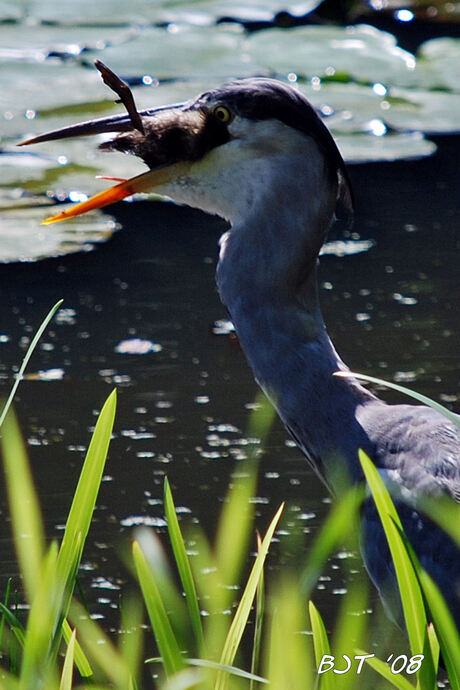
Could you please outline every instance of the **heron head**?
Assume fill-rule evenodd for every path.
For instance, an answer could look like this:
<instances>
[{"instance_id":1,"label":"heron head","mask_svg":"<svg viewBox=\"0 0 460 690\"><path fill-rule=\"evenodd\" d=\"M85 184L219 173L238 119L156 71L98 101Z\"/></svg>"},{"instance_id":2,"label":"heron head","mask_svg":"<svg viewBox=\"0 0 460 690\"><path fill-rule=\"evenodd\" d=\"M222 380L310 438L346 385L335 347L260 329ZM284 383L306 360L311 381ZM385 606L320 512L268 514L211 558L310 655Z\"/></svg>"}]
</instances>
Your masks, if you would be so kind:
<instances>
[{"instance_id":1,"label":"heron head","mask_svg":"<svg viewBox=\"0 0 460 690\"><path fill-rule=\"evenodd\" d=\"M152 190L175 200L221 216L233 222L239 214L247 216L267 193L302 193L302 178L310 180L310 196L315 200L318 189L327 185L334 199L352 214L352 199L344 162L330 133L307 100L299 91L277 80L262 78L251 78L231 82L187 102L140 112L142 126L137 129L126 115L90 121L40 136L23 143L33 143L70 136L109 132L118 132L114 138L101 144L100 149L131 153L141 158L148 167L148 171L115 186L45 221L52 222L78 215L92 209L110 204L134 193ZM310 202L306 194L305 203Z\"/></svg>"}]
</instances>

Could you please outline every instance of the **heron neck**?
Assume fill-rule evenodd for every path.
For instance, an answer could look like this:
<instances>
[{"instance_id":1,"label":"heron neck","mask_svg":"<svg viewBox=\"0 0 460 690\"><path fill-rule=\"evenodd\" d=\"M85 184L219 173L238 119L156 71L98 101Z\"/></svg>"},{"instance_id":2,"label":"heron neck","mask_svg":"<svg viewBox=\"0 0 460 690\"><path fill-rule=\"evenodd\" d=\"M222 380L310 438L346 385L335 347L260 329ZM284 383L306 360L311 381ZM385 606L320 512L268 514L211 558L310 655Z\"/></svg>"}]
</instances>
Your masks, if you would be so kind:
<instances>
[{"instance_id":1,"label":"heron neck","mask_svg":"<svg viewBox=\"0 0 460 690\"><path fill-rule=\"evenodd\" d=\"M356 408L374 397L355 381L332 376L335 371L348 369L337 353L326 331L318 301L316 273L317 256L326 228L318 227L316 237L322 237L315 245L310 234L310 246L302 247L294 241L279 247L279 228L247 225L243 228L235 226L221 239L221 249L217 272L217 283L222 300L228 309L244 351L259 384L274 402L280 416L320 476L330 485L329 477L341 463L337 462L338 454L346 460L351 477L356 480L360 475L357 458L357 448L368 446L356 419ZM278 212L273 221L277 227L282 220ZM290 236L294 238L301 236L294 231Z\"/></svg>"}]
</instances>

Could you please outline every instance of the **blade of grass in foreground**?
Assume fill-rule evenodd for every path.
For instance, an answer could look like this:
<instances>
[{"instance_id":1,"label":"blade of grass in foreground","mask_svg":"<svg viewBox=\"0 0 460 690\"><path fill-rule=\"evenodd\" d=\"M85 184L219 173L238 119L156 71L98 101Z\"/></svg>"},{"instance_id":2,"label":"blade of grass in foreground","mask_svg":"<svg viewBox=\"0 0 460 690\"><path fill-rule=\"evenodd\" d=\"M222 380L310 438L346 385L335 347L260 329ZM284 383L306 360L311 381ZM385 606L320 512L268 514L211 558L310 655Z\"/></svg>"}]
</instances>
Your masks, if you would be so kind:
<instances>
[{"instance_id":1,"label":"blade of grass in foreground","mask_svg":"<svg viewBox=\"0 0 460 690\"><path fill-rule=\"evenodd\" d=\"M225 665L218 662L202 659L187 658L186 663L190 665L214 670L224 672L228 674L248 680L252 683L255 682L257 683L268 684L268 680L251 672L246 671L237 667Z\"/></svg>"},{"instance_id":2,"label":"blade of grass in foreground","mask_svg":"<svg viewBox=\"0 0 460 690\"><path fill-rule=\"evenodd\" d=\"M0 417L0 427L2 426L13 400L18 387L31 356L41 336L56 312L64 301L61 299L53 306L44 319L29 346L25 355L9 396Z\"/></svg>"},{"instance_id":3,"label":"blade of grass in foreground","mask_svg":"<svg viewBox=\"0 0 460 690\"><path fill-rule=\"evenodd\" d=\"M67 616L84 545L90 526L106 460L109 445L114 422L116 406L116 389L108 397L99 415L85 459L69 513L57 561L58 577L64 588L62 604L54 631L52 645L53 655L57 656L63 632L62 623ZM88 663L83 663L82 674L85 675L88 670ZM78 653L76 658L80 661L82 654Z\"/></svg>"},{"instance_id":4,"label":"blade of grass in foreground","mask_svg":"<svg viewBox=\"0 0 460 690\"><path fill-rule=\"evenodd\" d=\"M88 660L83 651L77 639L74 646L74 655L75 663L81 676L86 679L94 675ZM64 620L62 626L64 641L69 645L72 634L71 628L67 620Z\"/></svg>"},{"instance_id":5,"label":"blade of grass in foreground","mask_svg":"<svg viewBox=\"0 0 460 690\"><path fill-rule=\"evenodd\" d=\"M354 378L386 387L395 390L415 399L425 405L439 412L449 419L454 424L460 428L460 420L459 416L439 403L424 395L400 385L378 378L346 371L334 372L334 376L345 378Z\"/></svg>"},{"instance_id":6,"label":"blade of grass in foreground","mask_svg":"<svg viewBox=\"0 0 460 690\"><path fill-rule=\"evenodd\" d=\"M8 578L6 589L4 601L2 605L8 610L8 605L10 597L11 591L12 577ZM0 659L2 655L3 636L5 623L5 613L2 613L0 621Z\"/></svg>"},{"instance_id":7,"label":"blade of grass in foreground","mask_svg":"<svg viewBox=\"0 0 460 690\"><path fill-rule=\"evenodd\" d=\"M184 668L184 664L177 641L169 620L153 573L138 541L133 542L133 556L138 578L150 620L166 674L170 676Z\"/></svg>"},{"instance_id":8,"label":"blade of grass in foreground","mask_svg":"<svg viewBox=\"0 0 460 690\"><path fill-rule=\"evenodd\" d=\"M307 565L300 579L300 589L304 595L309 596L328 558L338 543L345 541L350 531L350 523L356 519L365 493L361 487L352 487L330 511L310 551Z\"/></svg>"},{"instance_id":9,"label":"blade of grass in foreground","mask_svg":"<svg viewBox=\"0 0 460 690\"><path fill-rule=\"evenodd\" d=\"M49 646L62 601L63 587L57 575L57 543L52 543L50 548L43 560L39 571L35 574L37 583L37 590L31 605L27 623L21 673L21 683L24 688L47 687L47 682L54 677L54 670L49 653Z\"/></svg>"},{"instance_id":10,"label":"blade of grass in foreground","mask_svg":"<svg viewBox=\"0 0 460 690\"><path fill-rule=\"evenodd\" d=\"M1 442L13 534L21 574L22 573L27 601L31 604L37 590L37 575L41 570L44 551L44 534L42 517L27 456L14 412L10 410L3 427L3 438Z\"/></svg>"},{"instance_id":11,"label":"blade of grass in foreground","mask_svg":"<svg viewBox=\"0 0 460 690\"><path fill-rule=\"evenodd\" d=\"M425 571L421 570L419 573L420 582L433 618L436 631L452 690L460 690L460 640L457 628L447 607L443 598L436 585L430 577Z\"/></svg>"},{"instance_id":12,"label":"blade of grass in foreground","mask_svg":"<svg viewBox=\"0 0 460 690\"><path fill-rule=\"evenodd\" d=\"M130 672L122 656L109 637L91 618L83 607L73 598L69 614L73 627L77 627L80 640L85 652L91 659L93 664L101 669L104 680L104 688L115 688L119 690L127 690L130 685ZM100 687L96 682L95 686L89 681L90 687Z\"/></svg>"},{"instance_id":13,"label":"blade of grass in foreground","mask_svg":"<svg viewBox=\"0 0 460 690\"><path fill-rule=\"evenodd\" d=\"M251 529L254 513L254 503L250 500L256 491L257 469L257 462L254 456L255 452L254 448L249 451L250 459L240 462L232 475L230 488L219 517L215 546L215 559L221 581L229 584L241 581L241 570L246 560L251 536ZM230 589L225 587L220 589L219 606L224 609L228 607L232 595Z\"/></svg>"},{"instance_id":14,"label":"blade of grass in foreground","mask_svg":"<svg viewBox=\"0 0 460 690\"><path fill-rule=\"evenodd\" d=\"M265 596L264 575L263 571L256 590L255 616L252 655L251 662L251 673L256 674L260 664L262 645L262 641L263 625L265 609ZM257 535L257 544L258 552L260 552L262 542L259 532ZM250 686L250 690L254 690L255 686L254 681L251 679Z\"/></svg>"},{"instance_id":15,"label":"blade of grass in foreground","mask_svg":"<svg viewBox=\"0 0 460 690\"><path fill-rule=\"evenodd\" d=\"M330 655L330 648L325 627L320 614L318 610L311 600L308 605L313 635L313 641L316 665L319 670L322 658L326 655ZM333 690L333 684L332 677L326 673L321 678L320 682L321 690Z\"/></svg>"},{"instance_id":16,"label":"blade of grass in foreground","mask_svg":"<svg viewBox=\"0 0 460 690\"><path fill-rule=\"evenodd\" d=\"M225 641L220 660L221 665L232 665L250 614L251 609L260 579L262 575L264 563L269 549L272 538L284 508L284 504L282 504L275 515L270 524L258 553L236 612ZM228 674L220 672L216 681L215 690L225 690L228 679Z\"/></svg>"},{"instance_id":17,"label":"blade of grass in foreground","mask_svg":"<svg viewBox=\"0 0 460 690\"><path fill-rule=\"evenodd\" d=\"M410 559L401 540L395 531L395 524L402 532L402 525L389 493L372 462L361 449L358 456L378 511L379 515L388 543L396 574L407 629L411 648L413 655L423 653L425 658L417 677L423 687L428 688L433 686L435 674L427 632L427 622L424 604L419 583Z\"/></svg>"},{"instance_id":18,"label":"blade of grass in foreground","mask_svg":"<svg viewBox=\"0 0 460 690\"><path fill-rule=\"evenodd\" d=\"M414 690L414 686L401 674L393 674L388 664L381 660L375 657L370 657L367 652L357 649L356 654L369 656L368 657L365 662L390 683L399 690Z\"/></svg>"},{"instance_id":19,"label":"blade of grass in foreground","mask_svg":"<svg viewBox=\"0 0 460 690\"><path fill-rule=\"evenodd\" d=\"M21 623L17 617L7 608L7 605L0 602L0 611L2 612L2 616L11 631L15 636L20 646L23 647L25 638L25 632L23 627Z\"/></svg>"},{"instance_id":20,"label":"blade of grass in foreground","mask_svg":"<svg viewBox=\"0 0 460 690\"><path fill-rule=\"evenodd\" d=\"M348 586L346 596L342 597L340 612L335 624L334 634L331 643L333 655L337 658L341 658L343 654L350 655L350 650L356 645L365 643L369 621L369 616L366 611L369 601L369 595L368 578L363 572L361 577L352 580ZM356 686L356 675L350 672L340 676L340 690L353 690Z\"/></svg>"},{"instance_id":21,"label":"blade of grass in foreground","mask_svg":"<svg viewBox=\"0 0 460 690\"><path fill-rule=\"evenodd\" d=\"M71 690L72 688L73 665L74 661L74 654L75 644L76 630L74 629L72 633L68 644L61 676L60 685L59 690Z\"/></svg>"},{"instance_id":22,"label":"blade of grass in foreground","mask_svg":"<svg viewBox=\"0 0 460 690\"><path fill-rule=\"evenodd\" d=\"M268 678L271 690L312 690L316 688L315 677L317 678L315 671L316 665L314 659L310 636L306 632L309 627L304 596L299 592L298 579L295 572L289 568L277 580L276 586L270 588L270 596L268 603L269 626L264 636L264 676Z\"/></svg>"},{"instance_id":23,"label":"blade of grass in foreground","mask_svg":"<svg viewBox=\"0 0 460 690\"><path fill-rule=\"evenodd\" d=\"M104 469L115 416L116 404L116 391L114 389L107 399L101 411L88 449L68 517L62 543L59 551L58 562L59 571L66 580L77 571L82 550L90 525ZM68 600L72 592L68 592Z\"/></svg>"},{"instance_id":24,"label":"blade of grass in foreground","mask_svg":"<svg viewBox=\"0 0 460 690\"><path fill-rule=\"evenodd\" d=\"M164 505L170 539L174 554L177 567L184 591L189 612L191 624L194 632L198 650L203 650L203 631L197 594L195 584L181 531L178 522L174 503L169 483L166 477L164 485Z\"/></svg>"},{"instance_id":25,"label":"blade of grass in foreground","mask_svg":"<svg viewBox=\"0 0 460 690\"><path fill-rule=\"evenodd\" d=\"M438 587L427 572L423 570L417 557L405 534L395 523L393 527L411 560L427 602L433 622L452 690L460 690L460 636L452 616Z\"/></svg>"}]
</instances>

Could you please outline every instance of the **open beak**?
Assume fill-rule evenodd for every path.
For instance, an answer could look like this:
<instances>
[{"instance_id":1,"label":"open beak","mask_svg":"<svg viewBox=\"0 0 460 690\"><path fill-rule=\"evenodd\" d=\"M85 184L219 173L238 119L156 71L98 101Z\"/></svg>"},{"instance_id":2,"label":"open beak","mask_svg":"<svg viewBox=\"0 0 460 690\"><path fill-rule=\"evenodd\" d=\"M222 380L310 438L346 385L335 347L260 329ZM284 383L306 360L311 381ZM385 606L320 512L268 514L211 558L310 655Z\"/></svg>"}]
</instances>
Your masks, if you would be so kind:
<instances>
[{"instance_id":1,"label":"open beak","mask_svg":"<svg viewBox=\"0 0 460 690\"><path fill-rule=\"evenodd\" d=\"M94 209L101 208L121 200L136 193L149 191L158 186L166 183L183 175L189 170L191 162L178 162L169 166L146 172L132 178L125 180L110 188L98 193L87 200L76 204L68 209L53 216L47 218L41 223L46 225L68 219L85 213Z\"/></svg>"},{"instance_id":2,"label":"open beak","mask_svg":"<svg viewBox=\"0 0 460 690\"><path fill-rule=\"evenodd\" d=\"M190 166L190 161L180 161L151 170L129 179L120 181L117 185L96 194L87 200L76 204L64 211L45 219L42 223L46 225L68 219L98 208L104 207L134 194L149 191L186 173ZM92 120L45 133L29 139L19 144L21 146L66 138L81 136L89 136L104 133L117 133L130 132L134 129L130 115L121 114L110 117ZM150 118L164 111L173 111L182 109L182 103L148 110L140 111L139 115Z\"/></svg>"},{"instance_id":3,"label":"open beak","mask_svg":"<svg viewBox=\"0 0 460 690\"><path fill-rule=\"evenodd\" d=\"M197 124L201 124L197 114L189 115L187 122L180 120L185 104L176 104L137 112L132 93L128 85L102 62L96 59L95 64L104 82L119 96L119 101L125 105L127 113L88 121L39 135L20 143L21 146L71 137L92 135L104 133L113 133L117 135L113 141L102 144L101 148L112 150L122 150L140 156L151 167L149 171L127 180L122 180L116 185L95 195L86 201L76 204L71 208L44 220L43 224L58 222L113 203L133 194L147 191L178 178L189 170L191 163L187 158L185 147L180 145L186 143L196 131ZM176 137L183 137L175 142L174 152L171 152L171 136L168 145L161 137L170 129L176 131ZM146 131L145 126L146 121L158 123L155 128Z\"/></svg>"}]
</instances>

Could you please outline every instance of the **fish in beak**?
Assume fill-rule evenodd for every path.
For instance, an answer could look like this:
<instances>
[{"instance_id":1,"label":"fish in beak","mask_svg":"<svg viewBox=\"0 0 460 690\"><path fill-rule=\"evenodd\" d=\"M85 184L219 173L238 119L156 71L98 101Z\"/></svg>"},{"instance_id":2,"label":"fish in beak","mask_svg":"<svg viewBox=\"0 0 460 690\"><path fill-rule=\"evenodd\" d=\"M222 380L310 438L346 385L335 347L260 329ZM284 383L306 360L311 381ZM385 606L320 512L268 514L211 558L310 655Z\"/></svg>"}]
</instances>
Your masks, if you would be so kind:
<instances>
[{"instance_id":1,"label":"fish in beak","mask_svg":"<svg viewBox=\"0 0 460 690\"><path fill-rule=\"evenodd\" d=\"M100 72L105 83L115 91L126 108L127 113L88 121L39 135L20 143L20 146L73 137L93 135L104 133L116 133L115 139L101 143L99 149L107 151L122 151L140 157L149 167L148 171L129 179L121 181L116 185L97 194L86 201L79 203L60 213L44 220L43 224L58 222L119 201L136 193L146 192L186 175L192 164L213 147L228 140L227 128L217 119L211 116L195 101L191 101L137 112L132 93L128 85L99 60L94 64Z\"/></svg>"}]
</instances>

